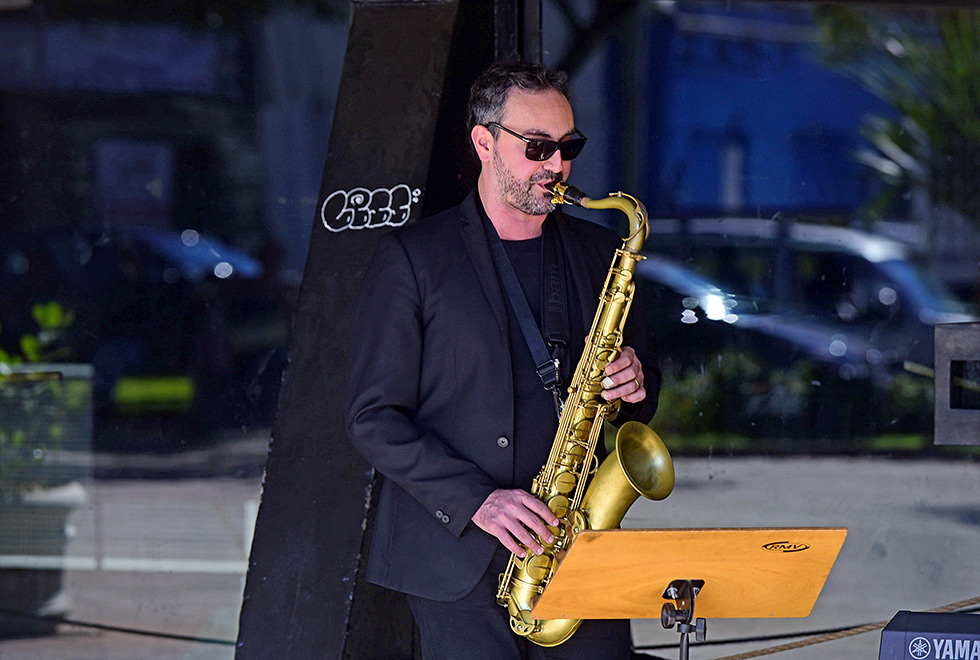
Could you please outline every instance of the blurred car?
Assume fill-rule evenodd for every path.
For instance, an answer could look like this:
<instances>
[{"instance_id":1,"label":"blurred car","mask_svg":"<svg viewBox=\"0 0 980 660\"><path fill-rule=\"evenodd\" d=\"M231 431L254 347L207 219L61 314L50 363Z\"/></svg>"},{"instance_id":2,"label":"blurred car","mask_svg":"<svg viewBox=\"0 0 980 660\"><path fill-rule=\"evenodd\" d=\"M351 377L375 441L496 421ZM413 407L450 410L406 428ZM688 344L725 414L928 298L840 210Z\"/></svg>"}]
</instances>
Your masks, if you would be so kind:
<instances>
[{"instance_id":1,"label":"blurred car","mask_svg":"<svg viewBox=\"0 0 980 660\"><path fill-rule=\"evenodd\" d=\"M932 384L902 372L906 362L932 364L932 324L971 320L966 308L917 271L902 244L851 229L755 220L652 221L645 260L638 266L638 275L644 282L647 326L660 346L666 370L678 388L698 389L691 383L701 383L698 415L710 418L716 430L837 438L893 430L928 430L932 404L923 393Z\"/></svg>"},{"instance_id":2,"label":"blurred car","mask_svg":"<svg viewBox=\"0 0 980 660\"><path fill-rule=\"evenodd\" d=\"M772 311L764 300L737 295L670 259L650 254L638 267L637 276L644 292L642 302L648 330L659 349L665 382L657 423L670 433L733 432L750 435L819 436L837 438L850 435L854 422L847 413L848 399L880 377L879 365L867 365L855 344L843 350L840 329Z\"/></svg>"},{"instance_id":3,"label":"blurred car","mask_svg":"<svg viewBox=\"0 0 980 660\"><path fill-rule=\"evenodd\" d=\"M265 397L248 390L256 381L255 366L262 361L274 374L267 380L277 385L284 351L288 311L261 263L241 250L193 230L175 232L147 227L127 226L95 231L66 229L5 233L0 244L0 347L17 355L21 336L39 332L31 313L35 305L56 302L75 317L45 360L91 362L95 368L93 387L97 422L105 429L126 420L171 418L185 420L200 432L237 422L236 417L254 417L259 399L269 409Z\"/></svg>"}]
</instances>

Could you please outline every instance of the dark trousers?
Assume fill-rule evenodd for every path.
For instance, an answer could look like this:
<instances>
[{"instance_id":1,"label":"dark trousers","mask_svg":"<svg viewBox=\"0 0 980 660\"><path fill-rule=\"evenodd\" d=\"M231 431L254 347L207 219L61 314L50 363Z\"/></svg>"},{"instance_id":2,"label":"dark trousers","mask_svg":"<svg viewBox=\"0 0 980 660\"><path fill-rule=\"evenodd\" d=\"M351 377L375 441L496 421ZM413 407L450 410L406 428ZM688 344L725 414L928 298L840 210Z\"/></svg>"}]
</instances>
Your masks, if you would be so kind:
<instances>
[{"instance_id":1,"label":"dark trousers","mask_svg":"<svg viewBox=\"0 0 980 660\"><path fill-rule=\"evenodd\" d=\"M510 631L506 608L500 607L495 600L498 576L505 568L510 555L506 548L500 546L484 576L472 592L459 601L440 602L409 595L408 601L421 635L423 660L629 660L631 655L630 644L630 626L628 620L586 620L569 640L553 648L540 647Z\"/></svg>"}]
</instances>

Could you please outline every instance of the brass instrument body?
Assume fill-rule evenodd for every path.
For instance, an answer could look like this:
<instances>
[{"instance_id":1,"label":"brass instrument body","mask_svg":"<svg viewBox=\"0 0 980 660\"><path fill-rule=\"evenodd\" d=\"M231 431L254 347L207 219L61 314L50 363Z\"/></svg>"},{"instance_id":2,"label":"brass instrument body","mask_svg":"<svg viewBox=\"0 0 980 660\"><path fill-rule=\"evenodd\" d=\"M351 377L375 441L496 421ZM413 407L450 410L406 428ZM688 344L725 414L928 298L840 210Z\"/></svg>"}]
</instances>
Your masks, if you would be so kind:
<instances>
[{"instance_id":1,"label":"brass instrument body","mask_svg":"<svg viewBox=\"0 0 980 660\"><path fill-rule=\"evenodd\" d=\"M669 454L657 433L639 422L626 422L617 434L615 451L597 468L595 451L603 429L603 421L614 416L620 402L607 402L602 396L605 367L620 355L623 338L623 328L633 298L635 265L644 258L639 254L647 233L647 213L641 202L620 192L600 200L592 200L570 186L557 182L551 188L555 203L573 203L592 209L615 208L625 213L630 221L630 233L614 256L599 301L598 308L581 357L574 372L549 458L532 484L531 493L546 503L560 521L558 527L548 527L556 539L551 543L542 543L545 552L538 556L528 550L524 559L513 555L500 579L497 602L508 609L512 631L541 646L557 646L572 636L582 622L575 619L534 620L529 616L532 609L574 538L583 530L617 528L626 512L640 494L651 499L664 499L673 488L673 468Z\"/></svg>"}]
</instances>

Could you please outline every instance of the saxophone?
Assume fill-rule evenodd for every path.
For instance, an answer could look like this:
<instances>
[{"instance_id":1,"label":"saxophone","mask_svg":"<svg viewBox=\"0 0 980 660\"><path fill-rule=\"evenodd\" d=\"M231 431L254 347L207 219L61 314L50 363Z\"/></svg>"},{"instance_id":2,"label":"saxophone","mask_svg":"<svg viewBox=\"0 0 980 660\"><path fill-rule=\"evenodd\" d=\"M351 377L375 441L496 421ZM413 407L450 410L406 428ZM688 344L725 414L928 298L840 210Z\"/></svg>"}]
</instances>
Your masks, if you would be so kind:
<instances>
[{"instance_id":1,"label":"saxophone","mask_svg":"<svg viewBox=\"0 0 980 660\"><path fill-rule=\"evenodd\" d=\"M573 204L592 209L617 209L629 216L630 233L616 253L606 279L586 345L573 376L549 458L534 481L530 492L547 504L559 520L558 527L549 527L555 538L552 543L542 543L545 551L539 556L527 551L524 559L512 554L504 573L500 575L496 602L508 609L512 631L543 647L557 646L571 637L581 624L581 619L534 620L529 614L576 536L583 530L616 528L639 494L658 501L667 497L673 488L674 476L671 458L659 435L640 422L626 422L616 436L616 449L598 468L595 452L605 421L617 411L619 402L608 403L601 397L605 367L620 354L624 324L633 296L633 276L648 229L646 208L632 196L617 192L604 199L592 200L570 185L558 182L548 186L555 204Z\"/></svg>"}]
</instances>

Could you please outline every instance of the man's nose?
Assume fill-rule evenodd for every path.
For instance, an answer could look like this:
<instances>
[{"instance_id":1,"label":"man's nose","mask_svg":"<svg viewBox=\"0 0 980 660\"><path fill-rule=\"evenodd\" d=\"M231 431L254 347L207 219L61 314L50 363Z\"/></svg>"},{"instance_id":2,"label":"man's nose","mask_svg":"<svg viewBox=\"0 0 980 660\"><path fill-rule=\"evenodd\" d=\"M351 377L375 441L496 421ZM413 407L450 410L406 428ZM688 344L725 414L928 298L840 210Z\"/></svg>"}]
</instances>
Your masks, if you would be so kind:
<instances>
[{"instance_id":1,"label":"man's nose","mask_svg":"<svg viewBox=\"0 0 980 660\"><path fill-rule=\"evenodd\" d=\"M553 172L558 172L562 171L563 163L560 150L557 149L544 163L545 170L546 169Z\"/></svg>"}]
</instances>

